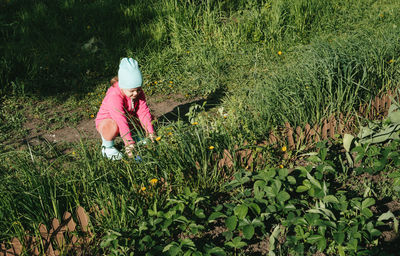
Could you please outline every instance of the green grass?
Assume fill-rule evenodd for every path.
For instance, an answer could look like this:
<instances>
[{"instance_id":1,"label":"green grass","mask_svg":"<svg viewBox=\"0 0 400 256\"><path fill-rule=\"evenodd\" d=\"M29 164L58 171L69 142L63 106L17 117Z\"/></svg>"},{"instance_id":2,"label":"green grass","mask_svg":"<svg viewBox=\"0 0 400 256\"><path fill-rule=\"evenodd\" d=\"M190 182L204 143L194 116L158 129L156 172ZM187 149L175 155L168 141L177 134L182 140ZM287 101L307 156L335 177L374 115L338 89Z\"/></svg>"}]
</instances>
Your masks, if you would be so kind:
<instances>
[{"instance_id":1,"label":"green grass","mask_svg":"<svg viewBox=\"0 0 400 256\"><path fill-rule=\"evenodd\" d=\"M80 204L88 210L96 204L107 213L103 219L90 219L98 237L92 248L94 252L120 255L135 248L135 253L167 251L171 254L198 251L206 255L213 246L216 253L221 247L230 255L246 254L243 248L252 243L276 235L278 231L288 239L285 244L269 243L277 254L286 255L293 250L307 254L323 251L328 255L337 255L343 251L350 255L362 252L372 254L386 245L374 230L388 228L386 221L378 220L383 212L370 213L369 208L358 205L382 205L385 200L398 200L398 141L366 149L371 155L358 164L374 169L374 163L385 160L386 169L377 171L380 176L391 174L387 184L368 182L361 187L360 170L356 171L347 163L339 141L329 146L318 144L314 153L298 151L289 153L293 158L285 159L279 148L253 144L266 138L267 133L289 121L293 126L319 122L324 118L341 112L355 115L359 104L368 103L376 94L399 86L400 37L400 4L393 0L329 1L306 0L232 1L112 1L108 0L92 1L66 0L48 1L0 1L0 94L2 98L0 105L0 240L9 240L14 236L23 237L25 229L34 233L40 223L45 223ZM24 123L34 118L40 121L40 128L47 131L74 125L96 113L108 86L109 79L117 74L119 58L130 55L138 60L144 76L144 89L148 97L182 95L188 98L199 96L208 99L206 106L193 106L186 115L171 123L155 123L160 141L137 149L144 162L138 163L130 159L117 162L109 161L100 156L100 142L83 140L79 143L51 143L18 147L14 143L28 135ZM261 154L263 164L249 166L235 158L233 169L217 167L225 149L233 153L247 148L253 156ZM215 222L209 219L214 212L222 214L216 220L225 222L230 231L221 235L222 243L205 241L204 231L212 229ZM316 204L325 200L327 209L334 214L316 213ZM167 183L151 186L149 182L154 177ZM277 168L280 164L291 167L292 174ZM307 167L296 169L296 158ZM182 235L196 237L192 240L181 239ZM305 225L306 221L315 221L311 228ZM262 182L268 188L263 193L260 186ZM357 230L362 236L351 240ZM349 228L345 228L348 223L358 223ZM345 216L340 215L340 209L347 211ZM319 188L326 183L327 189Z\"/></svg>"}]
</instances>

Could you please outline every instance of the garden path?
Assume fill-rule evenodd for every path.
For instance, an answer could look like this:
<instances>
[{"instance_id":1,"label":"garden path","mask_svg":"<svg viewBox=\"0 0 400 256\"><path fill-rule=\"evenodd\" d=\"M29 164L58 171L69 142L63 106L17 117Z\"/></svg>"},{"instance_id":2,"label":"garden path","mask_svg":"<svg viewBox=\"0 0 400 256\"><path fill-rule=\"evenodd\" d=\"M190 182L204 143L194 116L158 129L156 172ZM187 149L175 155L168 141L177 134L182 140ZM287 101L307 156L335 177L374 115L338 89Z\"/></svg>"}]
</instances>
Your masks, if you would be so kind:
<instances>
[{"instance_id":1,"label":"garden path","mask_svg":"<svg viewBox=\"0 0 400 256\"><path fill-rule=\"evenodd\" d=\"M36 145L42 142L47 141L52 143L65 142L76 142L82 139L100 139L95 127L95 122L93 118L83 118L76 127L65 127L52 131L43 130L39 129L37 121L33 120L28 120L24 126L30 132L24 139L24 144L28 143L32 145ZM162 96L153 96L148 98L148 105L153 116L156 119L165 121L170 120L176 120L178 116L183 116L189 109L190 105L202 101L201 98L187 99L180 96L174 98L170 98Z\"/></svg>"}]
</instances>

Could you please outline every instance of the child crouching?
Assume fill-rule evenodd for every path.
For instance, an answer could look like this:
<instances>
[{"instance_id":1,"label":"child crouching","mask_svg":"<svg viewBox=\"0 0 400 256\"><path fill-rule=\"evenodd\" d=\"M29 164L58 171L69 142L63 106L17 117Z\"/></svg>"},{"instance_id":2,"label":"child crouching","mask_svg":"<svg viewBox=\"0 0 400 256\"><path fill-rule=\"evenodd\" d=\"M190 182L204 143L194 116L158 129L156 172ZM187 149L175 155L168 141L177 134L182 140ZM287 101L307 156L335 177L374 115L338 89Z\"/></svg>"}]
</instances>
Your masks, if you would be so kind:
<instances>
[{"instance_id":1,"label":"child crouching","mask_svg":"<svg viewBox=\"0 0 400 256\"><path fill-rule=\"evenodd\" d=\"M120 63L119 67L118 76L111 80L111 86L108 90L96 117L96 128L102 138L102 155L110 159L119 160L124 156L114 146L114 140L119 134L125 145L125 151L129 158L133 156L134 143L128 121L131 117L140 121L140 125L145 129L146 133L152 141L155 135L153 126L151 122L152 118L148 107L146 101L145 95L142 89L142 75L138 65L137 61L131 58L123 58Z\"/></svg>"}]
</instances>

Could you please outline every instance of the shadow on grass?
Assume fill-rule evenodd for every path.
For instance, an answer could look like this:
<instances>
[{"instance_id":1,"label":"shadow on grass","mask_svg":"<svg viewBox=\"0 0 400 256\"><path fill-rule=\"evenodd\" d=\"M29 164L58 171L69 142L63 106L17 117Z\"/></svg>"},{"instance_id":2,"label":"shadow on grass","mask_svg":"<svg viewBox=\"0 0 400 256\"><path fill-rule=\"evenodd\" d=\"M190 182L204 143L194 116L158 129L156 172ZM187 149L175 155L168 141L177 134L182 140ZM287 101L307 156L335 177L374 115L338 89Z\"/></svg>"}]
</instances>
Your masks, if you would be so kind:
<instances>
[{"instance_id":1,"label":"shadow on grass","mask_svg":"<svg viewBox=\"0 0 400 256\"><path fill-rule=\"evenodd\" d=\"M171 111L158 117L158 120L159 124L163 124L175 121L180 120L187 122L189 121L187 116L186 115L189 111L192 106L196 104L201 106L206 102L204 106L204 110L206 111L219 105L222 103L222 99L226 94L226 89L222 87L220 87L212 93L205 99L195 100L191 102L180 105L176 107Z\"/></svg>"},{"instance_id":2,"label":"shadow on grass","mask_svg":"<svg viewBox=\"0 0 400 256\"><path fill-rule=\"evenodd\" d=\"M52 96L61 99L74 95L79 97L91 91L101 81L116 75L120 58L125 57L128 53L143 54L144 48L159 43L152 36L146 28L156 17L155 10L147 2L119 0L115 1L106 0L94 1L40 1L9 1L0 3L0 13L2 25L1 29L0 50L2 57L0 64L0 81L3 86L0 90L0 95L15 94L25 94L46 97Z\"/></svg>"}]
</instances>

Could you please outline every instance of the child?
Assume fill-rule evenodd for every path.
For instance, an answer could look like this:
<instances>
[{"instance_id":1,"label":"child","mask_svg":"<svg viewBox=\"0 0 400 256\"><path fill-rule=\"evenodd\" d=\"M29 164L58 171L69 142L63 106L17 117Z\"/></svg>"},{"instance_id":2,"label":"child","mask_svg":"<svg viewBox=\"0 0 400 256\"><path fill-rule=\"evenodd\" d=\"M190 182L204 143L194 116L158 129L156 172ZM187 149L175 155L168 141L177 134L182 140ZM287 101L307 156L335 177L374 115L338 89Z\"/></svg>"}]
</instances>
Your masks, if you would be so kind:
<instances>
[{"instance_id":1,"label":"child","mask_svg":"<svg viewBox=\"0 0 400 256\"><path fill-rule=\"evenodd\" d=\"M138 65L137 61L131 58L123 58L119 66L118 77L114 77L111 81L111 86L108 90L97 115L96 120L96 128L102 138L102 155L110 159L117 160L122 159L122 154L114 146L114 138L119 134L123 140L125 145L125 150L129 158L133 156L132 150L134 149L134 141L131 134L128 121L131 117L139 119L140 123L145 130L150 139L153 141L154 135L154 129L151 122L152 117L148 108L143 90L141 89L142 81L142 75Z\"/></svg>"}]
</instances>

